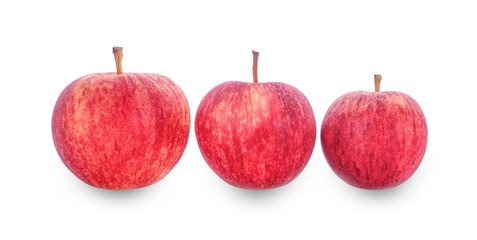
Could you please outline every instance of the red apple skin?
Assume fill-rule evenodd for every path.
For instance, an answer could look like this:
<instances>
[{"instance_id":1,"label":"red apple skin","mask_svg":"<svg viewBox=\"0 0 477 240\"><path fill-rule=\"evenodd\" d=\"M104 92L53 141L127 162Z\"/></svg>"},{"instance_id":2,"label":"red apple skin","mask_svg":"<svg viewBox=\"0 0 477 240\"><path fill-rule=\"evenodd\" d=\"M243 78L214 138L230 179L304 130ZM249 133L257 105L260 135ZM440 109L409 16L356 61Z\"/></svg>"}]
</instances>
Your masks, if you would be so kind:
<instances>
[{"instance_id":1,"label":"red apple skin","mask_svg":"<svg viewBox=\"0 0 477 240\"><path fill-rule=\"evenodd\" d=\"M330 107L325 115L321 129L321 142L323 151L328 163L334 172L343 180L353 186L365 189L383 189L395 187L401 184L411 177L421 163L426 149L428 133L426 120L422 110L416 101L404 93L390 91L376 92L355 91L346 94L337 99Z\"/></svg>"},{"instance_id":2,"label":"red apple skin","mask_svg":"<svg viewBox=\"0 0 477 240\"><path fill-rule=\"evenodd\" d=\"M52 120L52 131L55 147L60 157L68 169L81 180L90 185L99 188L117 190L140 188L153 184L163 178L176 164L183 153L187 143L190 129L190 116L188 102L182 90L172 81L164 76L153 74L126 73L122 74L110 73L99 73L85 76L76 80L66 87L59 97L54 108Z\"/></svg>"},{"instance_id":3,"label":"red apple skin","mask_svg":"<svg viewBox=\"0 0 477 240\"><path fill-rule=\"evenodd\" d=\"M316 138L316 125L313 111L310 104L304 95L297 89L287 84L278 82L256 83L250 83L231 81L220 84L212 89L202 100L197 111L195 121L195 131L200 150L206 162L217 175L231 185L246 189L268 189L282 186L290 182L300 174L306 165L312 153Z\"/></svg>"}]
</instances>

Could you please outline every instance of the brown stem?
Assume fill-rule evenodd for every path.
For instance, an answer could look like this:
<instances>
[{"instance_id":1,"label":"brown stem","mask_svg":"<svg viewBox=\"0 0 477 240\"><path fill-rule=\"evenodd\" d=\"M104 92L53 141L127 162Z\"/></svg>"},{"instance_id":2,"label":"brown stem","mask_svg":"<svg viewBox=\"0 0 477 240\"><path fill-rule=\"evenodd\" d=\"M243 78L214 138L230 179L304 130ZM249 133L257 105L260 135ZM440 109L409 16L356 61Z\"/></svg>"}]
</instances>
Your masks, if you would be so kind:
<instances>
[{"instance_id":1,"label":"brown stem","mask_svg":"<svg viewBox=\"0 0 477 240\"><path fill-rule=\"evenodd\" d=\"M122 65L123 52L123 48L121 47L113 47L113 52L115 59L117 72L118 76L119 74L123 74Z\"/></svg>"},{"instance_id":2,"label":"brown stem","mask_svg":"<svg viewBox=\"0 0 477 240\"><path fill-rule=\"evenodd\" d=\"M382 79L381 75L377 74L374 75L375 88L375 92L379 92L380 90L380 83Z\"/></svg>"},{"instance_id":3,"label":"brown stem","mask_svg":"<svg viewBox=\"0 0 477 240\"><path fill-rule=\"evenodd\" d=\"M254 83L258 83L258 77L257 68L259 52L258 52L254 50L252 51L253 57L253 81Z\"/></svg>"}]
</instances>

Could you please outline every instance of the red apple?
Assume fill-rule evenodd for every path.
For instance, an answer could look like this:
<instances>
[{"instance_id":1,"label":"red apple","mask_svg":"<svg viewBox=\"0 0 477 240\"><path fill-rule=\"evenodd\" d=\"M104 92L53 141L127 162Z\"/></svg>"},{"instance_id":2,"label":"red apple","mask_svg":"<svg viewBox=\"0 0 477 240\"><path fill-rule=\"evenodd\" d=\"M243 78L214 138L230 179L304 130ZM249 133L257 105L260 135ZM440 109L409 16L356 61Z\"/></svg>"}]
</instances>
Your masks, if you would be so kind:
<instances>
[{"instance_id":1,"label":"red apple","mask_svg":"<svg viewBox=\"0 0 477 240\"><path fill-rule=\"evenodd\" d=\"M321 141L324 155L333 171L346 182L356 187L367 189L384 189L394 187L401 184L411 177L421 163L426 149L428 133L426 121L422 110L416 101L404 93L392 91L379 91L381 76L375 74L375 92L357 91L347 93L336 100L329 108L324 118L321 129Z\"/></svg>"},{"instance_id":2,"label":"red apple","mask_svg":"<svg viewBox=\"0 0 477 240\"><path fill-rule=\"evenodd\" d=\"M84 76L74 81L65 88L59 97L54 108L52 120L52 130L55 147L62 161L71 172L84 182L98 188L117 190L140 188L150 185L158 181L171 171L178 161L183 153L187 143L190 129L190 118L188 102L182 90L170 79L161 75L149 73L123 73L121 65L122 53L122 48L112 48L116 59L117 73L98 73Z\"/></svg>"},{"instance_id":3,"label":"red apple","mask_svg":"<svg viewBox=\"0 0 477 240\"><path fill-rule=\"evenodd\" d=\"M258 83L257 76L257 66L258 52L253 51L254 59L253 69L254 83L231 81L220 84L211 90L202 100L197 111L195 121L195 131L200 150L207 163L218 176L228 183L234 186L247 189L268 189L282 186L290 182L300 174L306 165L312 153L316 138L316 125L312 108L306 97L297 89L285 83L276 82Z\"/></svg>"}]
</instances>

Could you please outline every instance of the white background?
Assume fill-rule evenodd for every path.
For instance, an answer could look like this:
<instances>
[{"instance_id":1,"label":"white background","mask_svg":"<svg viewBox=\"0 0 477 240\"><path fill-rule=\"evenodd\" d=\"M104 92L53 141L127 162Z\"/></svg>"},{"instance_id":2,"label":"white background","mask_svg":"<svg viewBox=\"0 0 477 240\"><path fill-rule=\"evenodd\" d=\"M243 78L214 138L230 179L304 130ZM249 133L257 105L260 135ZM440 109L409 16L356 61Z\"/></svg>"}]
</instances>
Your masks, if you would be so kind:
<instances>
[{"instance_id":1,"label":"white background","mask_svg":"<svg viewBox=\"0 0 477 240\"><path fill-rule=\"evenodd\" d=\"M180 1L112 1L86 0L74 2L45 0L41 1L2 1L0 7L0 239L360 239L476 239L477 190L476 125L477 121L475 93L477 76L477 8L472 1L368 1ZM124 46L123 69L129 72L151 72L166 75L177 83L188 97L192 119L203 96L216 85L229 80L252 81L252 49L259 50L259 82L280 81L294 85L306 95L314 108L318 129L329 105L342 94L356 90L373 90L373 73L383 74L381 90L394 90L409 94L420 104L427 118L429 133L427 152L420 167L411 179L399 187L380 191L361 190L347 185L332 172L323 156L319 137L308 165L299 177L285 187L264 191L251 191L235 188L225 183L210 170L199 152L192 124L188 145L182 159L164 179L152 186L132 191L109 191L93 188L77 179L63 164L56 153L51 136L51 115L56 100L63 88L73 80L89 73L115 71L112 46Z\"/></svg>"}]
</instances>

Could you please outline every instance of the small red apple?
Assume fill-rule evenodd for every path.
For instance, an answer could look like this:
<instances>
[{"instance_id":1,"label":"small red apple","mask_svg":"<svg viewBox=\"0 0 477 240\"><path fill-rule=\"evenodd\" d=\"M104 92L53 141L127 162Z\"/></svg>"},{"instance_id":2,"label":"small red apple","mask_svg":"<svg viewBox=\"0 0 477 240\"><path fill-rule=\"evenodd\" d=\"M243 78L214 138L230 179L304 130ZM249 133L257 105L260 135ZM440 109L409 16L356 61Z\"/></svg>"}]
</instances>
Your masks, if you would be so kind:
<instances>
[{"instance_id":1,"label":"small red apple","mask_svg":"<svg viewBox=\"0 0 477 240\"><path fill-rule=\"evenodd\" d=\"M199 105L195 120L195 131L200 150L207 163L218 176L228 183L234 186L247 189L268 189L282 186L290 182L300 174L306 165L312 153L316 138L316 125L313 110L306 97L297 89L287 84L278 82L258 83L257 68L258 52L253 51L254 60L253 69L254 83L231 81L220 84L207 93Z\"/></svg>"},{"instance_id":2,"label":"small red apple","mask_svg":"<svg viewBox=\"0 0 477 240\"><path fill-rule=\"evenodd\" d=\"M345 94L336 100L329 108L324 118L321 129L321 141L324 155L333 171L346 182L356 187L367 189L384 189L394 187L401 184L411 177L421 163L426 149L428 133L426 120L420 107L416 101L404 93L392 91L379 92L381 76L375 74L375 92L356 91Z\"/></svg>"},{"instance_id":3,"label":"small red apple","mask_svg":"<svg viewBox=\"0 0 477 240\"><path fill-rule=\"evenodd\" d=\"M52 119L52 131L55 147L60 157L68 169L81 180L88 184L99 188L117 190L140 188L153 184L163 178L176 164L183 153L187 143L190 129L190 118L188 102L182 90L170 79L161 75L149 73L123 73L121 63L123 49L116 46L113 50L116 59L117 73L98 73L84 76L74 81L65 88L59 97L54 108Z\"/></svg>"}]
</instances>

